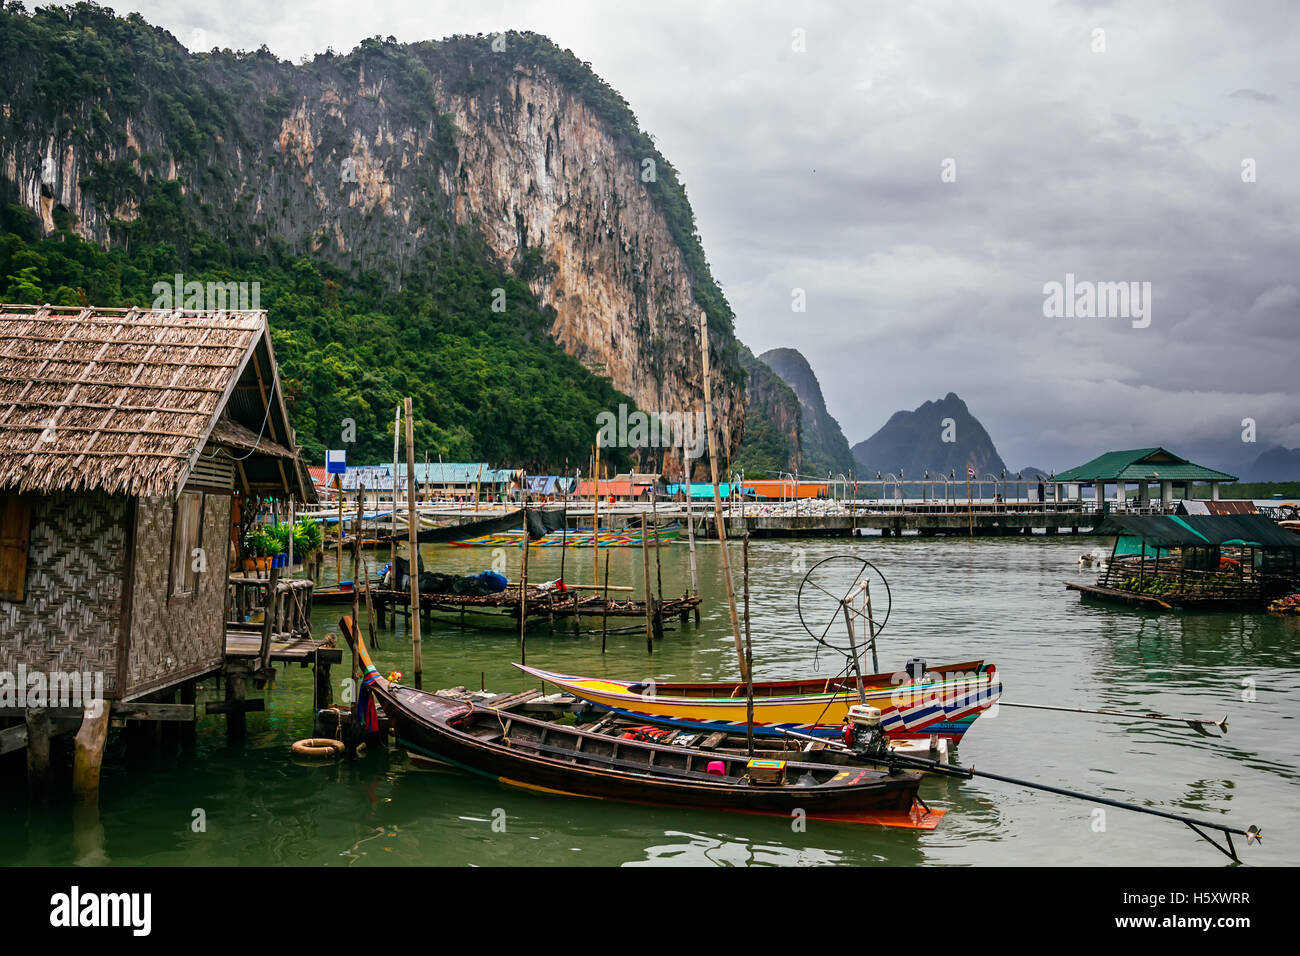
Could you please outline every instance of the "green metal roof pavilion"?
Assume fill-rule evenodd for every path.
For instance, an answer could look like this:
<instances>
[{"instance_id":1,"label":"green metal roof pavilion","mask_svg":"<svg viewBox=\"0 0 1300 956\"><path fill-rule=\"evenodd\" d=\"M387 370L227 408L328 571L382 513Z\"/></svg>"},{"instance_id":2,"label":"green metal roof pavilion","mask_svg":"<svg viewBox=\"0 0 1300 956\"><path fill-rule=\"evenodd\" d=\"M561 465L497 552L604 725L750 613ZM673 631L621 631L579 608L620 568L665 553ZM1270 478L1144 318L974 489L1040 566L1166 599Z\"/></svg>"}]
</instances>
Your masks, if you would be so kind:
<instances>
[{"instance_id":1,"label":"green metal roof pavilion","mask_svg":"<svg viewBox=\"0 0 1300 956\"><path fill-rule=\"evenodd\" d=\"M1221 482L1236 481L1238 477L1184 460L1161 447L1108 452L1084 464L1055 475L1055 482Z\"/></svg>"}]
</instances>

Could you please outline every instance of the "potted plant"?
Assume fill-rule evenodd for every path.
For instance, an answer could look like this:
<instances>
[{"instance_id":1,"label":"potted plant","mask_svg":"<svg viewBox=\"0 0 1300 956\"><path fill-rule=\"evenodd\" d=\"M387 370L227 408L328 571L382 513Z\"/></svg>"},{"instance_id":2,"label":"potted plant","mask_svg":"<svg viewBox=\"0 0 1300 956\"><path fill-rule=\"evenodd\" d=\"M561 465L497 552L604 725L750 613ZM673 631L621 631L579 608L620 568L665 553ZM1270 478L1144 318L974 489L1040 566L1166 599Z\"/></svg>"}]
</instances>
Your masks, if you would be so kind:
<instances>
[{"instance_id":1,"label":"potted plant","mask_svg":"<svg viewBox=\"0 0 1300 956\"><path fill-rule=\"evenodd\" d=\"M248 571L270 569L272 557L280 552L280 543L275 529L264 526L256 526L245 535L244 544L244 569Z\"/></svg>"},{"instance_id":2,"label":"potted plant","mask_svg":"<svg viewBox=\"0 0 1300 956\"><path fill-rule=\"evenodd\" d=\"M324 534L320 522L309 518L300 521L295 524L292 532L295 563L301 563L305 559L323 550L324 540Z\"/></svg>"}]
</instances>

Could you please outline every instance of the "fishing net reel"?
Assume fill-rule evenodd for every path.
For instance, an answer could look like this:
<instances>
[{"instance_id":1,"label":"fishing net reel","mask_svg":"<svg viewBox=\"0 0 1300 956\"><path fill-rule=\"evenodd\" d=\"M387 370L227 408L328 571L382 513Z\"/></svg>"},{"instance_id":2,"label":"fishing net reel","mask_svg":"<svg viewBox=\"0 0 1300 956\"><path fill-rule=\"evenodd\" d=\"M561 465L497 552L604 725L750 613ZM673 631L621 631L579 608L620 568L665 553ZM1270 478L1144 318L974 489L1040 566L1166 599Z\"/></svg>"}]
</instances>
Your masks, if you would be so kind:
<instances>
[{"instance_id":1,"label":"fishing net reel","mask_svg":"<svg viewBox=\"0 0 1300 956\"><path fill-rule=\"evenodd\" d=\"M801 625L819 645L835 651L856 668L859 654L871 649L874 669L879 669L876 662L876 640L888 621L892 608L892 594L887 580L881 571L869 561L855 555L838 555L822 560L807 571L798 589L797 610Z\"/></svg>"}]
</instances>

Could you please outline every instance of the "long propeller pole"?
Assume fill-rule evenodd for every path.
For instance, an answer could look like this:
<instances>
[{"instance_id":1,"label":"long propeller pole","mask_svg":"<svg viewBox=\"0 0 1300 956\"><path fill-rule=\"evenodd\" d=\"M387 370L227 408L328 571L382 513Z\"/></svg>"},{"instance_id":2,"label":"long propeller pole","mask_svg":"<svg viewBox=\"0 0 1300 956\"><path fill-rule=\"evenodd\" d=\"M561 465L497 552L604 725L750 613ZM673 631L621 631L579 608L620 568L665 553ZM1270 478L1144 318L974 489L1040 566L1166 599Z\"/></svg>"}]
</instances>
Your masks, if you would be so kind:
<instances>
[{"instance_id":1,"label":"long propeller pole","mask_svg":"<svg viewBox=\"0 0 1300 956\"><path fill-rule=\"evenodd\" d=\"M1184 824L1235 862L1240 862L1231 835L1245 836L1248 845L1257 841L1262 842L1262 832L1256 825L1243 829L1142 805L1099 796L959 765L949 764L933 760L892 753L879 755L861 754L833 741L781 728L781 733L790 737L821 743L832 749L851 754L863 763L894 768L915 769L947 776L967 778L982 777L1022 787L1173 820ZM1221 831L1226 840L1226 847L1206 834L1205 830Z\"/></svg>"}]
</instances>

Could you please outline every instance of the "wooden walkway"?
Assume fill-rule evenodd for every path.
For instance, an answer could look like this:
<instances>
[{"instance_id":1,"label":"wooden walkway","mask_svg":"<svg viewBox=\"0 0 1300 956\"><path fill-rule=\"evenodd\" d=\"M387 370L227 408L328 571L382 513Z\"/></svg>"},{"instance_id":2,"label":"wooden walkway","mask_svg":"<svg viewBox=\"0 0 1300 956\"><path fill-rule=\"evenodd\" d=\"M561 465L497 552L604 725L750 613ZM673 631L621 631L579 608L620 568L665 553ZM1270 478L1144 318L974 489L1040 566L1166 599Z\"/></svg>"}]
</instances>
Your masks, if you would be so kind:
<instances>
[{"instance_id":1,"label":"wooden walkway","mask_svg":"<svg viewBox=\"0 0 1300 956\"><path fill-rule=\"evenodd\" d=\"M644 619L648 614L645 600L605 598L596 594L576 591L546 591L530 588L527 596L525 612L528 618L549 621L586 618L596 621L612 618L631 618ZM503 591L487 595L462 595L438 593L420 593L421 613L438 612L459 614L462 618L465 612L486 613L517 622L520 614L520 597L518 585L513 585ZM410 594L404 591L374 589L370 592L380 627L385 626L389 614L409 614ZM676 614L684 624L689 614L697 613L701 603L699 596L683 596L654 602L652 613L657 622Z\"/></svg>"},{"instance_id":2,"label":"wooden walkway","mask_svg":"<svg viewBox=\"0 0 1300 956\"><path fill-rule=\"evenodd\" d=\"M270 646L270 661L275 662L308 664L317 662L334 664L342 662L342 649L307 637L300 637L286 640L272 639ZM262 636L260 632L227 629L225 641L226 658L257 658L261 656Z\"/></svg>"}]
</instances>

